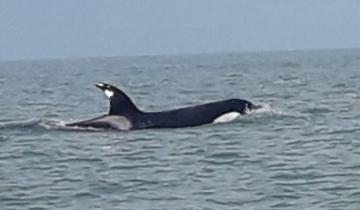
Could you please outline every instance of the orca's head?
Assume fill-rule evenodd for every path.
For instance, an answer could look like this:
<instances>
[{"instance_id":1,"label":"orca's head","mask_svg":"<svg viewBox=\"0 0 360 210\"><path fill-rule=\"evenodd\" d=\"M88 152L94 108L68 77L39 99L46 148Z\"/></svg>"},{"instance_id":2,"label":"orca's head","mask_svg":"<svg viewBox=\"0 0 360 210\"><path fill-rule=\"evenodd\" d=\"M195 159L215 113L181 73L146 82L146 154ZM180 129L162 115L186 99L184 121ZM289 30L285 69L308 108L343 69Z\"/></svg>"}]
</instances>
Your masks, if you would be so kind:
<instances>
[{"instance_id":1,"label":"orca's head","mask_svg":"<svg viewBox=\"0 0 360 210\"><path fill-rule=\"evenodd\" d=\"M139 111L128 96L122 91L118 88L112 85L105 83L99 83L95 86L99 88L99 89L103 91L106 96L110 101L110 108L109 115L125 115L129 113L131 113L135 111Z\"/></svg>"}]
</instances>

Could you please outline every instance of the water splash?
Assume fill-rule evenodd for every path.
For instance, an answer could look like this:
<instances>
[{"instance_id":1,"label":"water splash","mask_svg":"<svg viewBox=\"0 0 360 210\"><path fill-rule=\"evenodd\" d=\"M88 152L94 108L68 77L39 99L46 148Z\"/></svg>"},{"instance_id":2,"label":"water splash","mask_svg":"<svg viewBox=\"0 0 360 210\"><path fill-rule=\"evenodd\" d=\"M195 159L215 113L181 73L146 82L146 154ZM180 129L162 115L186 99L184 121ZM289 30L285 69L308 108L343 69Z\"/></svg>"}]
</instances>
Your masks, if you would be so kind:
<instances>
[{"instance_id":1,"label":"water splash","mask_svg":"<svg viewBox=\"0 0 360 210\"><path fill-rule=\"evenodd\" d=\"M269 119L267 118L274 119L307 119L307 117L305 114L291 110L287 111L285 110L281 110L273 107L269 104L264 103L259 105L261 108L253 110L247 110L246 113L247 115L243 116L246 118L261 119Z\"/></svg>"},{"instance_id":2,"label":"water splash","mask_svg":"<svg viewBox=\"0 0 360 210\"><path fill-rule=\"evenodd\" d=\"M282 115L283 113L283 112L274 108L272 108L270 104L259 104L260 108L258 109L252 110L247 112L247 114L261 114L268 113L278 115Z\"/></svg>"},{"instance_id":3,"label":"water splash","mask_svg":"<svg viewBox=\"0 0 360 210\"><path fill-rule=\"evenodd\" d=\"M46 129L46 130L50 130L67 131L103 131L104 129L95 128L87 127L80 127L74 126L76 127L69 127L65 125L70 122L67 122L62 120L56 119L51 119L49 120L45 120L40 122L38 125Z\"/></svg>"}]
</instances>

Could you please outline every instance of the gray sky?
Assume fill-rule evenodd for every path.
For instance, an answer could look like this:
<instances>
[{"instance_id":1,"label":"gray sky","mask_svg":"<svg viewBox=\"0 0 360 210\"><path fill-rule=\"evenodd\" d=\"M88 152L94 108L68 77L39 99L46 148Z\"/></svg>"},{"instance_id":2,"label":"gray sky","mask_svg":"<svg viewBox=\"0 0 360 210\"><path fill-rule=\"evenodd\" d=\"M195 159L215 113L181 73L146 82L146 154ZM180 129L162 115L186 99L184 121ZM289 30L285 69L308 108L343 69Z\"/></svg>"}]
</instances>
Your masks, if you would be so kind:
<instances>
[{"instance_id":1,"label":"gray sky","mask_svg":"<svg viewBox=\"0 0 360 210\"><path fill-rule=\"evenodd\" d=\"M360 0L150 0L15 0L0 0L0 60L34 59L64 57L115 56L141 54L160 54L185 53L270 50L328 48L360 48Z\"/></svg>"}]
</instances>

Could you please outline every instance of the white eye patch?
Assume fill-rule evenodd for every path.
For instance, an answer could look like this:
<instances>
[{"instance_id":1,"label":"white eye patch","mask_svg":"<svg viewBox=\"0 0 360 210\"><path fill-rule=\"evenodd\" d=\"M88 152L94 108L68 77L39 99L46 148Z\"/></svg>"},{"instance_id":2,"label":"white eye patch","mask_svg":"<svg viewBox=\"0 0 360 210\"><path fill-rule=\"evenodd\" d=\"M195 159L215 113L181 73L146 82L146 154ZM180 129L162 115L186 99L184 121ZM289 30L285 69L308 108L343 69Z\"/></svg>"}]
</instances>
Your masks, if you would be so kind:
<instances>
[{"instance_id":1,"label":"white eye patch","mask_svg":"<svg viewBox=\"0 0 360 210\"><path fill-rule=\"evenodd\" d=\"M110 99L114 94L114 92L106 89L104 92L106 96Z\"/></svg>"},{"instance_id":2,"label":"white eye patch","mask_svg":"<svg viewBox=\"0 0 360 210\"><path fill-rule=\"evenodd\" d=\"M236 119L240 114L241 113L235 112L228 112L230 113L226 113L220 116L213 121L213 123L223 123L232 121Z\"/></svg>"}]
</instances>

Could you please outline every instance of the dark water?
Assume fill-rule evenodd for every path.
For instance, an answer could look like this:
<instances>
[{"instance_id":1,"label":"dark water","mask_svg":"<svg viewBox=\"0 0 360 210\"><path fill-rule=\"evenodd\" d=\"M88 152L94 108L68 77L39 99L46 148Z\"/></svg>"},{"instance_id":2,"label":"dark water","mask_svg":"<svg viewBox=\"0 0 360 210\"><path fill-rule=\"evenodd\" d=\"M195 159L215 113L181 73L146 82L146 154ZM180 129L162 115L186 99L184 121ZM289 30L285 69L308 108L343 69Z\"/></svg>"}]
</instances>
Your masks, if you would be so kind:
<instances>
[{"instance_id":1,"label":"dark water","mask_svg":"<svg viewBox=\"0 0 360 210\"><path fill-rule=\"evenodd\" d=\"M0 62L0 209L240 209L360 209L360 50L342 50L338 51L312 51L220 54L200 55L103 58L8 62ZM106 81L121 86L142 109L156 111L221 99L237 97L243 98L265 105L264 109L230 123L181 129L146 130L126 132L70 130L62 126L67 122L96 116L107 111L107 101L103 94L92 85L100 81Z\"/></svg>"}]
</instances>

